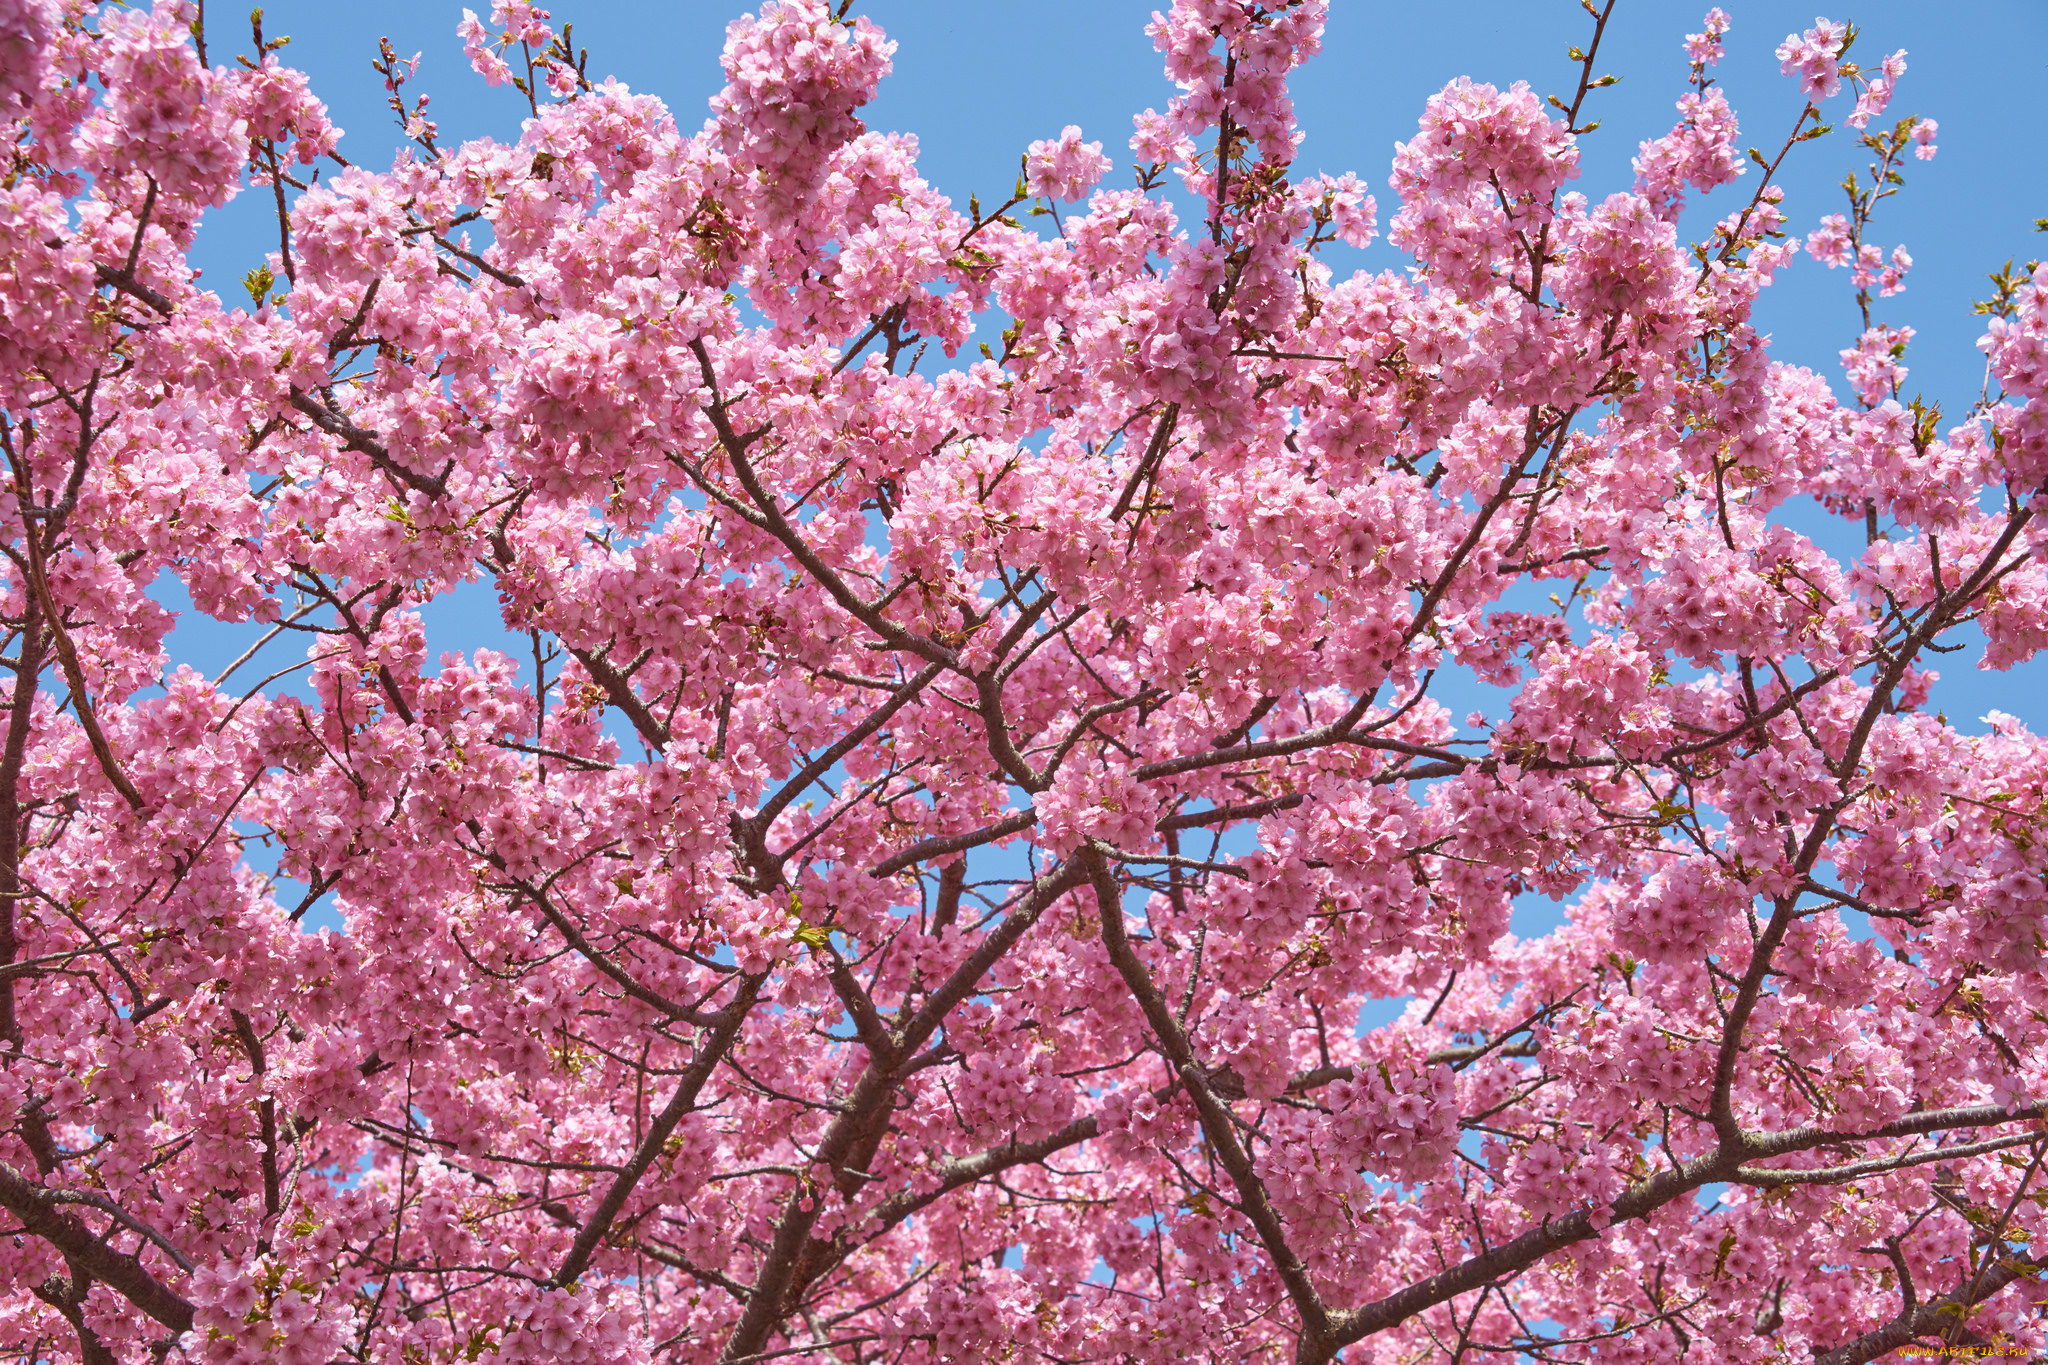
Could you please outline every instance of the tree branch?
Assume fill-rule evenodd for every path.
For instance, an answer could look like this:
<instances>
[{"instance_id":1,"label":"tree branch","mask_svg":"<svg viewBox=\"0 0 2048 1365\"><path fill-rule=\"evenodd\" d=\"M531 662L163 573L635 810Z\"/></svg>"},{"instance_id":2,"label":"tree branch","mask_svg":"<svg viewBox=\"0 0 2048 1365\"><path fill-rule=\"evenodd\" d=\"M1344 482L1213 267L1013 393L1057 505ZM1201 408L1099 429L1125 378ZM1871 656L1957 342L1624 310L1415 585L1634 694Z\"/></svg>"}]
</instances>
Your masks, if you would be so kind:
<instances>
[{"instance_id":1,"label":"tree branch","mask_svg":"<svg viewBox=\"0 0 2048 1365\"><path fill-rule=\"evenodd\" d=\"M63 1192L48 1190L29 1181L8 1164L0 1160L0 1203L31 1233L46 1240L76 1266L121 1295L160 1324L179 1334L192 1329L194 1311L191 1303L169 1288L134 1256L116 1251L106 1240L73 1215L62 1211Z\"/></svg>"}]
</instances>

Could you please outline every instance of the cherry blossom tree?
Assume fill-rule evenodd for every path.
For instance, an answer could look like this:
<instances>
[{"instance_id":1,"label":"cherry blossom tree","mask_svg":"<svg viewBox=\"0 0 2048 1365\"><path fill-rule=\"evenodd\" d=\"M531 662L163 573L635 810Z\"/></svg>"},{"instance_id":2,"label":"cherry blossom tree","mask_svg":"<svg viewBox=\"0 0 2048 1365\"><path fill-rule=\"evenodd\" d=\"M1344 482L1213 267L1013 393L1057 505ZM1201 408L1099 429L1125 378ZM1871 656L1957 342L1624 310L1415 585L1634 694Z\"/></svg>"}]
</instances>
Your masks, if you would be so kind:
<instances>
[{"instance_id":1,"label":"cherry blossom tree","mask_svg":"<svg viewBox=\"0 0 2048 1365\"><path fill-rule=\"evenodd\" d=\"M506 140L441 141L409 61L378 60L409 145L387 170L355 165L280 42L179 1L0 0L0 425L7 711L0 760L0 1352L17 1361L513 1362L1878 1361L1909 1345L2041 1351L2048 1140L2048 744L2008 716L1976 734L1930 712L1936 654L2003 668L2047 644L2048 271L2002 275L1988 311L1984 397L1951 422L1903 389L1906 334L1879 317L1911 264L1879 216L1938 130L1888 113L1905 58L1850 59L1851 28L1822 21L1778 50L1807 103L1753 156L1713 75L1728 23L1717 10L1670 65L1679 118L1610 193L1573 190L1613 0L1592 14L1568 97L1455 81L1394 156L1385 229L1413 270L1343 277L1323 260L1379 230L1367 180L1299 173L1288 74L1318 50L1325 0L1180 0L1149 29L1181 94L1135 119L1133 180L1076 127L1025 149L1014 196L960 206L918 177L915 141L862 123L894 43L824 0L772 0L728 29L724 87L700 128L591 71L570 30L521 0L461 24L470 63L506 100ZM1848 384L1773 359L1751 316L1760 292L1801 257L1847 268L1867 325L1843 352ZM240 300L200 289L187 256L206 213L241 192L276 203L276 249ZM268 630L219 677L165 664L171 617L148 593L174 577L202 615ZM418 609L481 576L519 650L437 653ZM1785 205L1780 166L1855 141L1847 208ZM1727 211L1696 244L1676 229L1686 200L1723 189ZM1554 933L1510 934L1515 897L1563 902ZM1487 683L1500 703L1461 719L1439 699L1457 676ZM1361 1028L1364 1005L1408 996L1398 1021ZM300 928L328 896L347 932ZM1852 551L1815 542L1816 501Z\"/></svg>"}]
</instances>

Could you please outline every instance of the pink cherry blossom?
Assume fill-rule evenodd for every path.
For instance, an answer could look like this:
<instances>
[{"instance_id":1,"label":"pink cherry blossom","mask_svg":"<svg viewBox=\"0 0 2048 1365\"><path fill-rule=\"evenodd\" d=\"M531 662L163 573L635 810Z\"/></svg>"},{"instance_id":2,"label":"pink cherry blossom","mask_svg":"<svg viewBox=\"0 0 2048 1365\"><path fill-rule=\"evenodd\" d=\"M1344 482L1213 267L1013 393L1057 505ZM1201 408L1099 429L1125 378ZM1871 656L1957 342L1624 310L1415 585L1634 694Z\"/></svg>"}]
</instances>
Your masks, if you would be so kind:
<instances>
[{"instance_id":1,"label":"pink cherry blossom","mask_svg":"<svg viewBox=\"0 0 2048 1365\"><path fill-rule=\"evenodd\" d=\"M485 28L473 10L465 9L457 31L464 41L464 50L474 70L485 78L488 85L497 86L509 83L514 75L510 66L497 52L491 50Z\"/></svg>"},{"instance_id":2,"label":"pink cherry blossom","mask_svg":"<svg viewBox=\"0 0 2048 1365\"><path fill-rule=\"evenodd\" d=\"M58 7L49 0L8 0L0 6L0 110L11 114L20 107L30 103L46 72L47 54L59 17Z\"/></svg>"},{"instance_id":3,"label":"pink cherry blossom","mask_svg":"<svg viewBox=\"0 0 2048 1365\"><path fill-rule=\"evenodd\" d=\"M1823 17L1815 19L1815 26L1797 35L1789 35L1777 50L1782 74L1799 76L1801 91L1810 99L1822 100L1832 98L1841 87L1840 60L1848 33L1847 25L1831 22Z\"/></svg>"},{"instance_id":4,"label":"pink cherry blossom","mask_svg":"<svg viewBox=\"0 0 2048 1365\"><path fill-rule=\"evenodd\" d=\"M1026 185L1034 195L1071 201L1082 199L1109 169L1109 160L1103 155L1101 142L1082 143L1080 128L1069 125L1056 140L1034 141L1026 151Z\"/></svg>"},{"instance_id":5,"label":"pink cherry blossom","mask_svg":"<svg viewBox=\"0 0 2048 1365\"><path fill-rule=\"evenodd\" d=\"M1684 45L1688 59L1697 67L1704 68L1716 65L1725 54L1722 40L1730 27L1730 21L1726 13L1717 7L1708 11L1703 21L1703 32L1686 35Z\"/></svg>"},{"instance_id":6,"label":"pink cherry blossom","mask_svg":"<svg viewBox=\"0 0 2048 1365\"><path fill-rule=\"evenodd\" d=\"M1814 259L1833 267L1850 264L1854 255L1849 235L1850 225L1846 215L1832 214L1822 218L1820 227L1808 235L1805 248Z\"/></svg>"}]
</instances>

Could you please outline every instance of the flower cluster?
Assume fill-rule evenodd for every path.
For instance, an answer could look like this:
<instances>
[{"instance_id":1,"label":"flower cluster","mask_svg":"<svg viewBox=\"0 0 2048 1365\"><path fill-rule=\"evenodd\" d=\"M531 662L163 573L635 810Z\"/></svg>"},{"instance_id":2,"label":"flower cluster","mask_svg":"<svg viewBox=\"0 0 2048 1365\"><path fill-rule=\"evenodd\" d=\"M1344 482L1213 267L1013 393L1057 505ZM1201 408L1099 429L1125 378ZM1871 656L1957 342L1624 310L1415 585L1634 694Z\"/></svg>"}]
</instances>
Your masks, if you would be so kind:
<instances>
[{"instance_id":1,"label":"flower cluster","mask_svg":"<svg viewBox=\"0 0 2048 1365\"><path fill-rule=\"evenodd\" d=\"M1841 58L1847 46L1849 26L1818 17L1813 27L1798 35L1788 36L1776 51L1784 75L1797 75L1802 92L1811 100L1825 100L1833 97L1841 87Z\"/></svg>"},{"instance_id":2,"label":"flower cluster","mask_svg":"<svg viewBox=\"0 0 2048 1365\"><path fill-rule=\"evenodd\" d=\"M1032 143L1026 153L1026 184L1033 195L1072 201L1082 199L1111 167L1100 142L1082 143L1080 128L1068 125L1057 140L1040 140Z\"/></svg>"}]
</instances>

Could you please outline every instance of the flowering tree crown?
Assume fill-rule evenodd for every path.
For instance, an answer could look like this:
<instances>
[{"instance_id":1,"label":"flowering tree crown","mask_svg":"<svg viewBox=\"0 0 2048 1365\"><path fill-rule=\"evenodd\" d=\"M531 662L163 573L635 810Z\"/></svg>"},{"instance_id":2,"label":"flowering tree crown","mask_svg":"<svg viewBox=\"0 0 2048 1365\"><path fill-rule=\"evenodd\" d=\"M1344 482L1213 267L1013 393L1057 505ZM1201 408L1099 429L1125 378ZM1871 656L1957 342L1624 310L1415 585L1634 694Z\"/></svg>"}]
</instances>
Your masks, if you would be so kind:
<instances>
[{"instance_id":1,"label":"flowering tree crown","mask_svg":"<svg viewBox=\"0 0 2048 1365\"><path fill-rule=\"evenodd\" d=\"M0 1353L31 1361L1174 1361L1873 1361L1914 1342L2040 1350L2048 1003L2043 977L2048 746L2010 717L1971 734L1928 712L1931 655L1974 626L1994 668L2048 643L2037 497L2048 478L2048 272L2003 278L1985 338L1988 391L1955 425L1901 391L1906 333L1871 316L1912 264L1871 239L1874 214L1937 127L1882 118L1906 63L1849 61L1852 29L1823 21L1779 49L1806 102L1775 155L1739 152L1717 10L1688 42L1679 118L1612 193L1575 190L1607 4L1565 99L1457 80L1393 158L1386 231L1414 269L1339 278L1324 249L1373 239L1382 209L1357 177L1299 174L1288 75L1319 48L1324 0L1180 0L1149 29L1180 95L1136 117L1134 184L1076 127L1030 145L1008 202L960 206L918 177L915 142L861 121L895 45L823 0L772 0L728 29L725 87L693 133L653 98L593 79L567 28L522 0L460 25L472 66L526 115L507 139L445 144L388 43L377 64L411 144L385 171L348 163L323 106L257 23L239 60L191 4L0 0L0 428L6 711L0 754L0 1199ZM1849 388L1772 358L1751 312L1797 252L1774 176L1846 89L1866 170L1804 247L1851 272L1867 325L1843 355ZM206 212L244 191L275 199L279 247L233 302L200 288L187 256ZM170 617L147 592L173 576L205 616L265 625L264 645L214 678L164 664ZM434 655L419 607L482 575L521 651ZM1803 499L1844 517L1868 548L1840 558L1787 520ZM1438 698L1455 669L1498 687L1499 707L1456 718ZM1508 933L1516 896L1567 902L1555 933ZM1738 194L1702 242L1677 234L1688 197ZM1397 1022L1361 1030L1362 1005L1408 995ZM347 933L300 931L330 895Z\"/></svg>"}]
</instances>

